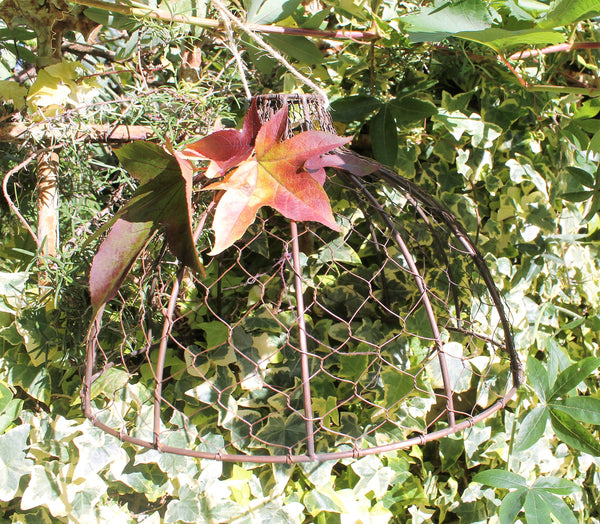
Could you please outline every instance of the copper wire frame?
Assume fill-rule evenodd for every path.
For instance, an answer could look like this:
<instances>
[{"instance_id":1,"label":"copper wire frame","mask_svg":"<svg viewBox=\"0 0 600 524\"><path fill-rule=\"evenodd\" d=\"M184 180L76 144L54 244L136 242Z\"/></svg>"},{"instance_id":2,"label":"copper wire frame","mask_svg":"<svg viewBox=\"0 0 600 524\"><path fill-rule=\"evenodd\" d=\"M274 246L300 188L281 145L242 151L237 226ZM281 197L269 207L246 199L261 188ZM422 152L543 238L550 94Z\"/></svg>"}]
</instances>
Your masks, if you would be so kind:
<instances>
[{"instance_id":1,"label":"copper wire frame","mask_svg":"<svg viewBox=\"0 0 600 524\"><path fill-rule=\"evenodd\" d=\"M154 286L153 311L142 310L133 330L125 327L125 305L116 307L124 338L118 348L106 349L101 312L89 334L81 403L86 417L97 427L125 442L162 452L230 462L293 463L354 458L421 445L469 428L504 408L522 383L522 367L516 352L503 302L483 257L455 217L419 186L382 165L377 172L364 178L342 171L331 177L326 189L356 203L357 222L347 216L339 218L345 232L340 238L322 226L289 223L289 238L284 238L284 219L265 212L257 221L257 227L221 257L206 263L216 269L212 284L178 269L169 293ZM263 121L286 103L290 111L288 136L306 128L335 132L329 115L318 97L310 95L266 95L258 101ZM133 414L122 399L130 395L127 383L113 389L111 394L94 392L95 383L117 367L131 381L153 390L153 400L129 400L139 411ZM371 322L374 310L391 329L387 341L364 340L359 334L367 312ZM183 327L198 320L201 327L217 326L225 335L219 345L183 336ZM260 256L253 243L264 241L278 250L257 274L255 264ZM336 249L353 244L374 274L367 274L365 266L337 255ZM366 296L337 301L344 278L349 278ZM196 233L200 238L215 204L204 202ZM158 310L163 315L162 334L155 342L149 317L155 317ZM255 340L279 339L269 354L257 354ZM318 332L319 321L347 332L345 338ZM356 371L343 369L347 362L362 362L365 369ZM156 281L162 262L146 271ZM186 365L172 364L169 356L177 352ZM169 438L175 433L188 441L185 447ZM291 383L279 384L281 375L289 372ZM474 397L469 408L455 403ZM269 324L264 333L251 325ZM283 431L265 432L270 423ZM417 359L410 353L414 346L422 353ZM324 399L323 389L338 394ZM202 391L189 405L191 392ZM181 383L189 389L174 395ZM229 277L238 284L226 289ZM447 348L460 349L461 355L452 354ZM392 297L405 293L404 302ZM293 441L285 440L290 427ZM302 245L311 239L311 251ZM462 378L461 392L454 391ZM232 307L237 300L246 307ZM491 395L495 401L482 406ZM281 318L294 319L288 326ZM399 202L389 207L389 198Z\"/></svg>"}]
</instances>

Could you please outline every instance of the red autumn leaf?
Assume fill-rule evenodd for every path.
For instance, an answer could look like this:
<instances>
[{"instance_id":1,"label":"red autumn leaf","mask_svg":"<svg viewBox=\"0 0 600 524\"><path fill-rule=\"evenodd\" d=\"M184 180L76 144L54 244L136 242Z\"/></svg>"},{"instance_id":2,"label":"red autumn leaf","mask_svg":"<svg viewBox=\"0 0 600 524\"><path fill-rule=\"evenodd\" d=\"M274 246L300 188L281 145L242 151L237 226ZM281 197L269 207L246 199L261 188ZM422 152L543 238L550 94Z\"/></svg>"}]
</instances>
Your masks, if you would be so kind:
<instances>
[{"instance_id":1,"label":"red autumn leaf","mask_svg":"<svg viewBox=\"0 0 600 524\"><path fill-rule=\"evenodd\" d=\"M253 222L257 212L263 206L270 206L290 219L300 221L317 221L339 232L333 216L329 200L322 186L322 180L318 180L303 168L304 163L347 143L350 139L319 131L307 131L281 142L287 123L287 108L283 108L261 127L255 139L255 155L244 160L239 166L220 181L205 188L225 190L216 208L213 224L215 243L210 255L218 254L238 240Z\"/></svg>"},{"instance_id":2,"label":"red autumn leaf","mask_svg":"<svg viewBox=\"0 0 600 524\"><path fill-rule=\"evenodd\" d=\"M209 178L224 174L230 169L248 158L253 152L255 139L261 126L261 122L256 107L256 99L251 105L247 114L241 131L230 129L217 131L197 141L186 146L182 153L184 157L191 158L208 159L212 161L205 174Z\"/></svg>"},{"instance_id":3,"label":"red autumn leaf","mask_svg":"<svg viewBox=\"0 0 600 524\"><path fill-rule=\"evenodd\" d=\"M127 204L114 217L112 227L93 259L90 275L90 291L92 304L96 311L114 296L141 251L160 226L165 227L167 244L171 252L196 272L202 272L203 268L198 256L192 234L191 201L193 168L189 162L176 152L172 153L156 145L148 142L135 142L124 146L116 152L121 162L131 175L140 180L141 184Z\"/></svg>"}]
</instances>

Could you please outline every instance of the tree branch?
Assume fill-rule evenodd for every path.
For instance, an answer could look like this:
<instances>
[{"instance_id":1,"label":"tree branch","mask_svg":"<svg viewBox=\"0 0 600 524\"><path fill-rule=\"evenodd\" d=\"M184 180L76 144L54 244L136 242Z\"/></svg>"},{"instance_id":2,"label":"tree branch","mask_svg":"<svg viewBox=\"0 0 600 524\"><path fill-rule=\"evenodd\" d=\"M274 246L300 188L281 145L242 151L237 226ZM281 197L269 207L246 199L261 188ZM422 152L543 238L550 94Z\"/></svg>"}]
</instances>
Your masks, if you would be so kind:
<instances>
[{"instance_id":1,"label":"tree branch","mask_svg":"<svg viewBox=\"0 0 600 524\"><path fill-rule=\"evenodd\" d=\"M83 126L76 131L75 139L87 142L96 142L117 143L148 139L154 135L152 128L146 126L132 125L133 126L121 125L112 126L104 125L91 125L87 126ZM7 124L0 124L0 142L20 142L25 140L28 136L29 126L19 123L11 123ZM44 130L45 137L59 139L65 132L48 125Z\"/></svg>"},{"instance_id":2,"label":"tree branch","mask_svg":"<svg viewBox=\"0 0 600 524\"><path fill-rule=\"evenodd\" d=\"M217 20L184 15L179 15L163 10L150 8L139 4L129 5L112 3L101 0L71 0L72 3L97 8L127 16L147 17L171 23L182 23L221 31L225 30L224 24ZM348 39L364 43L368 43L379 38L376 33L366 31L344 30L323 30L285 27L272 25L247 24L248 28L255 32L269 34L277 34L309 37L313 38Z\"/></svg>"},{"instance_id":3,"label":"tree branch","mask_svg":"<svg viewBox=\"0 0 600 524\"><path fill-rule=\"evenodd\" d=\"M574 49L596 49L600 48L600 42L577 42L573 43L565 43L549 46L542 49L535 49L517 52L511 55L508 59L515 60L519 60L531 57L548 54L562 52L568 52Z\"/></svg>"}]
</instances>

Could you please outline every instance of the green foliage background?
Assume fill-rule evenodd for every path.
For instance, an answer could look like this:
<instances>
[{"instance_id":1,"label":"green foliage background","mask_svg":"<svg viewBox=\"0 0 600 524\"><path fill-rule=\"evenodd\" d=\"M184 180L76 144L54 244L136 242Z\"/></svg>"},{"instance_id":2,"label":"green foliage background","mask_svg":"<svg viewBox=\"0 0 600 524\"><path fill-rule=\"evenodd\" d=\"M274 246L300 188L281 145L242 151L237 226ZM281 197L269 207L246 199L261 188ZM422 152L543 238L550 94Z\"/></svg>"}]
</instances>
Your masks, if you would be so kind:
<instances>
[{"instance_id":1,"label":"green foliage background","mask_svg":"<svg viewBox=\"0 0 600 524\"><path fill-rule=\"evenodd\" d=\"M271 35L265 40L328 93L339 134L355 135L354 147L397 169L441 200L460 220L482 251L510 311L517 348L526 368L526 382L508 408L463 433L422 447L354 460L293 466L230 465L141 450L104 434L82 417L79 396L83 343L90 314L86 277L94 246L83 242L100 224L88 222L104 208L114 212L113 191L130 194L134 188L108 147L76 140L74 130L91 122L149 125L157 136L178 144L207 131L217 118L226 124L237 121L244 110L243 75L253 94L302 90L304 86L288 68L240 33L233 41L202 27L125 16L96 8L85 13L102 27L93 49L82 56L66 46L65 62L81 58L75 81L64 71L42 85L56 101L58 85L68 86L72 97L42 116L29 81L19 74L35 60L35 35L23 29L0 29L2 78L19 77L29 94L0 85L5 118L31 123L25 145L2 144L0 163L5 173L42 145L41 123L50 123L62 145L61 161L61 257L40 261L32 241L3 200L0 205L0 370L0 519L7 522L374 522L599 522L600 450L599 338L600 320L599 183L600 137L598 90L598 50L575 48L524 60L508 59L513 71L498 57L536 45L598 41L600 3L590 0L522 1L504 0L423 3L331 0L309 4L255 0L227 6L249 22L301 27L376 30L382 37L375 43ZM35 172L30 165L11 178L9 191L26 219L35 222ZM171 0L158 6L172 12L218 17L215 5L198 0ZM187 67L182 58L194 46L202 53L199 67ZM241 52L248 73L239 74L230 46ZM37 288L40 272L50 276L51 286ZM78 33L66 33L65 43L84 42Z\"/></svg>"}]
</instances>

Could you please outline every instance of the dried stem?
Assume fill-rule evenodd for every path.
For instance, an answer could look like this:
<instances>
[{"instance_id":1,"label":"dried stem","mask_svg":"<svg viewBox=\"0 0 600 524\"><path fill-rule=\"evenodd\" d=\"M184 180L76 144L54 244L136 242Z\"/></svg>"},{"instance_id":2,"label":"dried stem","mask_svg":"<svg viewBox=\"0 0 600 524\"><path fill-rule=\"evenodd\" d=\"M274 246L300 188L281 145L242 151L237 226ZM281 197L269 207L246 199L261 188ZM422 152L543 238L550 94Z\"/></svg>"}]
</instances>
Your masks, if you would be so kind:
<instances>
[{"instance_id":1,"label":"dried stem","mask_svg":"<svg viewBox=\"0 0 600 524\"><path fill-rule=\"evenodd\" d=\"M30 163L38 156L39 152L35 152L22 162L6 173L3 180L3 194L10 208L27 230L35 242L39 250L40 246L40 243L36 234L30 226L26 219L23 217L18 208L9 195L8 190L8 183L10 178L15 174L26 167Z\"/></svg>"}]
</instances>

